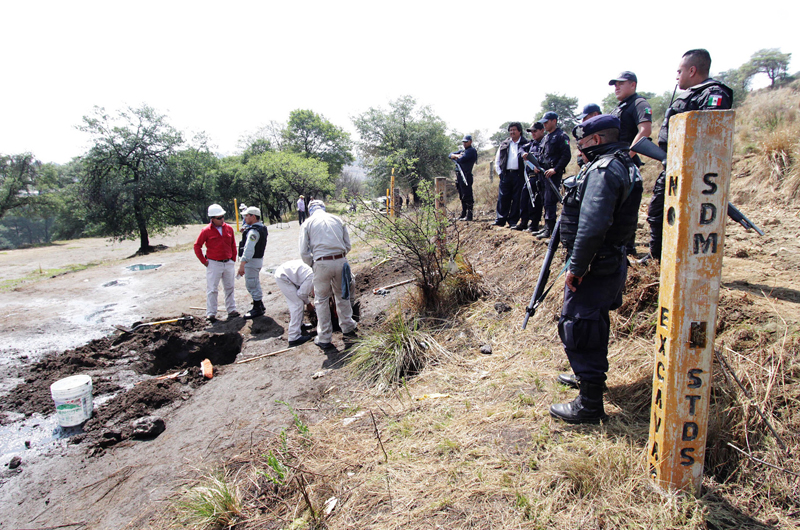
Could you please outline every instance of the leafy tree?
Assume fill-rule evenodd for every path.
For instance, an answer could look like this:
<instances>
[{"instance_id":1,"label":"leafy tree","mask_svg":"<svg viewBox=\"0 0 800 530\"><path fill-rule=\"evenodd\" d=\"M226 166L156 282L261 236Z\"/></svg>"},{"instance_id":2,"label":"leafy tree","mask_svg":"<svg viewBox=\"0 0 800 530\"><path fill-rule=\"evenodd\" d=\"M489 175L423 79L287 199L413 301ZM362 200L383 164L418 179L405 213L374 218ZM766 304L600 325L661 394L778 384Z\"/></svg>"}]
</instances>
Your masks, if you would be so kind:
<instances>
[{"instance_id":1,"label":"leafy tree","mask_svg":"<svg viewBox=\"0 0 800 530\"><path fill-rule=\"evenodd\" d=\"M331 176L339 175L344 165L354 160L351 153L352 145L349 133L334 125L322 116L310 110L297 109L291 112L288 123L282 134L283 138L283 149L293 152L302 154L308 158L315 158L328 164L328 170Z\"/></svg>"},{"instance_id":2,"label":"leafy tree","mask_svg":"<svg viewBox=\"0 0 800 530\"><path fill-rule=\"evenodd\" d=\"M431 181L437 176L443 175L450 169L450 161L448 157L451 142L446 132L446 126L443 120L434 114L431 108L427 106L418 107L414 98L410 96L403 96L389 103L389 111L378 108L371 108L352 120L361 138L359 149L369 171L373 186L380 195L388 186L392 169L395 170L396 182L404 183L413 191L416 202L418 188L421 182Z\"/></svg>"},{"instance_id":3,"label":"leafy tree","mask_svg":"<svg viewBox=\"0 0 800 530\"><path fill-rule=\"evenodd\" d=\"M616 108L619 102L616 97L615 93L612 92L606 96L602 101L600 105L602 109L603 113L608 114Z\"/></svg>"},{"instance_id":4,"label":"leafy tree","mask_svg":"<svg viewBox=\"0 0 800 530\"><path fill-rule=\"evenodd\" d=\"M743 73L751 77L758 73L763 73L767 75L771 82L771 88L774 88L776 81L783 79L787 76L788 67L791 59L791 53L781 53L779 48L773 48L759 50L753 54L748 62L743 65Z\"/></svg>"},{"instance_id":5,"label":"leafy tree","mask_svg":"<svg viewBox=\"0 0 800 530\"><path fill-rule=\"evenodd\" d=\"M91 135L95 144L83 158L84 172L81 181L82 194L87 211L87 218L98 223L103 234L118 238L133 238L138 232L141 254L152 251L149 241L150 230L161 231L172 225L183 223L191 216L192 208L201 197L193 181L205 168L195 163L183 164L171 158L179 156L179 149L185 142L182 134L168 123L166 117L145 104L142 108L120 110L114 117L108 115L103 108L95 107L93 115L85 116L79 129ZM195 149L207 151L207 146L201 145Z\"/></svg>"},{"instance_id":6,"label":"leafy tree","mask_svg":"<svg viewBox=\"0 0 800 530\"><path fill-rule=\"evenodd\" d=\"M286 152L267 152L251 158L239 174L237 180L248 200L259 205L265 217L279 221L282 212L291 210L299 195L326 195L334 192L334 185L325 163L315 159L306 158L299 154Z\"/></svg>"},{"instance_id":7,"label":"leafy tree","mask_svg":"<svg viewBox=\"0 0 800 530\"><path fill-rule=\"evenodd\" d=\"M249 151L251 155L273 150L281 150L283 147L283 135L287 125L271 120L268 124L258 129L255 133L243 135L238 142L238 146L246 155Z\"/></svg>"},{"instance_id":8,"label":"leafy tree","mask_svg":"<svg viewBox=\"0 0 800 530\"><path fill-rule=\"evenodd\" d=\"M554 111L558 116L558 124L560 128L567 132L571 131L577 123L577 116L578 98L554 93L547 93L541 104L541 111L536 119L541 119L547 111Z\"/></svg>"},{"instance_id":9,"label":"leafy tree","mask_svg":"<svg viewBox=\"0 0 800 530\"><path fill-rule=\"evenodd\" d=\"M0 155L0 219L10 210L27 205L37 200L39 192L36 186L42 164L30 153L25 153L14 155Z\"/></svg>"},{"instance_id":10,"label":"leafy tree","mask_svg":"<svg viewBox=\"0 0 800 530\"><path fill-rule=\"evenodd\" d=\"M494 147L498 147L503 141L509 137L508 128L511 122L511 120L502 124L495 133L490 136L489 141ZM530 128L531 124L524 122L520 122L523 128L522 134L527 135L526 129Z\"/></svg>"}]
</instances>

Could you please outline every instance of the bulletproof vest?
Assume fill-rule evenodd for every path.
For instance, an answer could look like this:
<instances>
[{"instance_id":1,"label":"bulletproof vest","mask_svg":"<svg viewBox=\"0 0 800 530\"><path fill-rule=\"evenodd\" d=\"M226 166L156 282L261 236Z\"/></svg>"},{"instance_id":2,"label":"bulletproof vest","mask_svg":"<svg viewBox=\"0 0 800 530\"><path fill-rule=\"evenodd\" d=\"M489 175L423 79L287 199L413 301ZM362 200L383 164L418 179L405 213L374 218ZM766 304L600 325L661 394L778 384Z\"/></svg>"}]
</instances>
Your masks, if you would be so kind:
<instances>
[{"instance_id":1,"label":"bulletproof vest","mask_svg":"<svg viewBox=\"0 0 800 530\"><path fill-rule=\"evenodd\" d=\"M256 244L254 252L253 259L259 259L263 258L268 235L268 230L262 223L257 225L251 225L243 232L242 237L239 243L238 254L239 258L243 257L244 249L250 230L256 230L260 236L258 241Z\"/></svg>"},{"instance_id":2,"label":"bulletproof vest","mask_svg":"<svg viewBox=\"0 0 800 530\"><path fill-rule=\"evenodd\" d=\"M560 223L560 233L563 244L570 252L573 247L577 233L580 216L581 205L586 188L588 173L596 171L611 171L619 178L625 187L623 199L615 209L613 223L606 233L604 241L598 253L622 253L621 247L629 241L635 232L638 219L638 210L643 190L641 176L638 169L625 150L619 150L601 155L590 164L585 164L577 176L570 177L563 182L565 193Z\"/></svg>"},{"instance_id":3,"label":"bulletproof vest","mask_svg":"<svg viewBox=\"0 0 800 530\"><path fill-rule=\"evenodd\" d=\"M703 93L707 89L715 86L720 87L724 93L725 91L732 102L732 90L724 84L714 79L710 79L700 84L690 88L678 95L666 112L664 120L658 136L658 145L662 150L667 151L668 143L669 119L674 115L689 111L700 109L705 97Z\"/></svg>"},{"instance_id":4,"label":"bulletproof vest","mask_svg":"<svg viewBox=\"0 0 800 530\"><path fill-rule=\"evenodd\" d=\"M636 97L628 99L624 108L616 107L610 114L620 119L620 128L619 141L630 144L638 132L638 116L636 107L636 103L641 99L646 99L637 94Z\"/></svg>"}]
</instances>

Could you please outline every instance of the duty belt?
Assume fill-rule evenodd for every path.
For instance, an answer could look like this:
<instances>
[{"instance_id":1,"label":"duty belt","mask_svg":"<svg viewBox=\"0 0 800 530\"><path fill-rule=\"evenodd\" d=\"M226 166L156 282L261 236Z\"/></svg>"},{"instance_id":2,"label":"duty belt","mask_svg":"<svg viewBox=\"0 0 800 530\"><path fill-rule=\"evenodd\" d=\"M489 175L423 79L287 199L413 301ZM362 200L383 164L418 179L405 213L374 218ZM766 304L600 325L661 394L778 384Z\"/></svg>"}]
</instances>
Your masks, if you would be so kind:
<instances>
[{"instance_id":1,"label":"duty belt","mask_svg":"<svg viewBox=\"0 0 800 530\"><path fill-rule=\"evenodd\" d=\"M213 261L217 262L226 263L233 260L229 259L221 260L208 259L208 261Z\"/></svg>"},{"instance_id":2,"label":"duty belt","mask_svg":"<svg viewBox=\"0 0 800 530\"><path fill-rule=\"evenodd\" d=\"M321 257L315 260L315 261L326 260L332 260L341 259L345 257L345 254L340 254L336 255L333 255Z\"/></svg>"}]
</instances>

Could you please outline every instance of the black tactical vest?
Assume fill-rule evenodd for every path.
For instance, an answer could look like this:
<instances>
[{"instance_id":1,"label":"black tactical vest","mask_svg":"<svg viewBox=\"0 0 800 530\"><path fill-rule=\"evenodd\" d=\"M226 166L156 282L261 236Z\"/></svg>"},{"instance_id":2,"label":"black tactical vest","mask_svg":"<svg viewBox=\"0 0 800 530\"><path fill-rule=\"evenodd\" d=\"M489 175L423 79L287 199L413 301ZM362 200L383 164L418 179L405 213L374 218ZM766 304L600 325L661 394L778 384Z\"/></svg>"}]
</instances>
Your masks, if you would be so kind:
<instances>
[{"instance_id":1,"label":"black tactical vest","mask_svg":"<svg viewBox=\"0 0 800 530\"><path fill-rule=\"evenodd\" d=\"M242 237L239 243L238 254L240 258L243 256L245 244L250 230L256 230L260 235L259 240L256 244L254 252L253 259L259 259L263 258L267 241L268 233L268 229L262 224L257 225L251 225L242 233Z\"/></svg>"},{"instance_id":2,"label":"black tactical vest","mask_svg":"<svg viewBox=\"0 0 800 530\"><path fill-rule=\"evenodd\" d=\"M566 189L560 223L560 235L565 248L571 252L576 238L580 216L581 204L586 188L588 174L595 171L612 172L625 186L625 195L615 208L613 222L606 234L603 242L591 264L590 270L599 272L596 262L608 258L619 264L619 259L625 256L622 248L634 235L637 225L639 207L643 190L641 176L638 169L626 150L622 149L601 155L590 164L586 164L578 175L565 180L563 184ZM617 266L609 263L603 263L603 269L609 269L609 273L617 270Z\"/></svg>"},{"instance_id":3,"label":"black tactical vest","mask_svg":"<svg viewBox=\"0 0 800 530\"><path fill-rule=\"evenodd\" d=\"M667 111L661 128L658 137L658 145L662 150L667 151L668 141L669 119L674 115L689 111L701 109L704 101L708 97L707 90L712 89L728 99L723 106L718 110L730 109L732 105L733 93L731 89L724 84L712 78L710 78L704 82L690 88L678 95Z\"/></svg>"}]
</instances>

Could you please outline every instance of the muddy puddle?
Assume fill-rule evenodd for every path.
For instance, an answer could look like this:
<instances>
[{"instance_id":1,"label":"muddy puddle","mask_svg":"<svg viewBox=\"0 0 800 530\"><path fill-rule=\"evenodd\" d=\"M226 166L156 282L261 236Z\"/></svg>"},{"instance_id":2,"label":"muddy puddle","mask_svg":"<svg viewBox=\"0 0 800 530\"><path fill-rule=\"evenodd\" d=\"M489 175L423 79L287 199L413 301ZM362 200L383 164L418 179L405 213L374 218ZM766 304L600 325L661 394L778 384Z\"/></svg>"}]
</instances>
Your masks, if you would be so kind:
<instances>
[{"instance_id":1,"label":"muddy puddle","mask_svg":"<svg viewBox=\"0 0 800 530\"><path fill-rule=\"evenodd\" d=\"M225 365L233 363L242 347L244 337L236 330L213 332L203 330L204 322L196 320L183 320L166 324L141 328L131 333L120 333L94 340L78 348L46 356L27 366L8 365L9 371L0 390L0 459L4 461L25 451L43 451L61 444L85 444L90 454L134 437L134 421L144 417L157 416L160 409L181 403L207 381L201 373L200 364L205 358L212 362L216 377L223 372ZM65 428L58 425L49 385L56 381L79 373L92 377L94 405L92 417L81 426ZM168 317L156 320L172 320Z\"/></svg>"}]
</instances>

